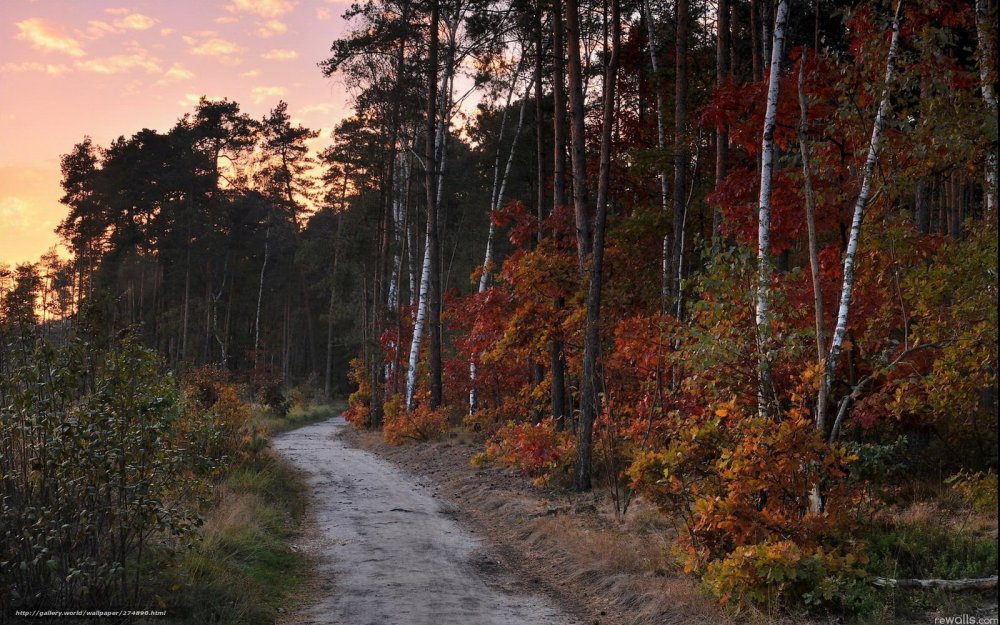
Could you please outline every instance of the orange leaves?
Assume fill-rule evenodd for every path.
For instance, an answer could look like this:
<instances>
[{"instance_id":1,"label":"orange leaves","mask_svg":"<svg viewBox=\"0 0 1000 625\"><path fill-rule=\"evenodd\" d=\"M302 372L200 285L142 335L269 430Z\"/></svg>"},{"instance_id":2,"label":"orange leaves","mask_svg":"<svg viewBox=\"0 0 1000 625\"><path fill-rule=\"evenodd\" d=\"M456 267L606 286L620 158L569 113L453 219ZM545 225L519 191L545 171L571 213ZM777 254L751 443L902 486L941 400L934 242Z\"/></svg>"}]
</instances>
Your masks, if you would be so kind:
<instances>
[{"instance_id":1,"label":"orange leaves","mask_svg":"<svg viewBox=\"0 0 1000 625\"><path fill-rule=\"evenodd\" d=\"M536 478L536 483L545 483L557 475L568 474L575 452L575 439L570 432L558 431L553 420L545 420L537 424L509 422L497 432L477 461L492 460L517 468L526 474Z\"/></svg>"},{"instance_id":2,"label":"orange leaves","mask_svg":"<svg viewBox=\"0 0 1000 625\"><path fill-rule=\"evenodd\" d=\"M439 437L448 430L448 409L444 407L431 411L426 405L422 405L412 411L406 411L403 397L397 394L384 404L384 414L383 435L386 442L392 445L399 445L409 441L424 441Z\"/></svg>"}]
</instances>

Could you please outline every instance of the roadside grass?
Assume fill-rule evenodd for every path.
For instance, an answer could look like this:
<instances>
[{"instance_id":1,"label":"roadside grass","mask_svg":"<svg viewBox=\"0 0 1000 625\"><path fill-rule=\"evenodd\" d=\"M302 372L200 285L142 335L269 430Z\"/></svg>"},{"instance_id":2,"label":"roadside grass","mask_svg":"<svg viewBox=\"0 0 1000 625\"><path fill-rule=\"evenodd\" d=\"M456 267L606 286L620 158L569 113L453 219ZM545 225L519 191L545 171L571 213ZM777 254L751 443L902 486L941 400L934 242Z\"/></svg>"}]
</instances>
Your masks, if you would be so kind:
<instances>
[{"instance_id":1,"label":"roadside grass","mask_svg":"<svg viewBox=\"0 0 1000 625\"><path fill-rule=\"evenodd\" d=\"M255 404L252 409L251 425L265 428L268 434L272 436L313 423L320 422L337 415L347 409L346 401L336 400L327 403L317 403L293 407L285 417L278 416L268 407Z\"/></svg>"},{"instance_id":2,"label":"roadside grass","mask_svg":"<svg viewBox=\"0 0 1000 625\"><path fill-rule=\"evenodd\" d=\"M200 539L176 564L174 579L180 580L170 588L169 595L178 598L168 603L180 617L182 623L212 623L220 625L269 625L291 601L308 574L308 560L291 545L304 517L306 508L306 489L302 478L291 465L268 450L264 450L229 474L217 488L214 504L205 516Z\"/></svg>"},{"instance_id":3,"label":"roadside grass","mask_svg":"<svg viewBox=\"0 0 1000 625\"><path fill-rule=\"evenodd\" d=\"M302 475L291 465L264 445L251 459L232 470L216 488L212 505L206 513L199 540L173 564L173 585L159 593L177 616L174 622L188 624L245 625L269 625L295 601L309 575L310 562L293 544L305 517L307 506L307 488ZM293 408L285 418L276 417L268 410L255 406L251 424L264 429L268 436L327 419L344 408L336 402Z\"/></svg>"}]
</instances>

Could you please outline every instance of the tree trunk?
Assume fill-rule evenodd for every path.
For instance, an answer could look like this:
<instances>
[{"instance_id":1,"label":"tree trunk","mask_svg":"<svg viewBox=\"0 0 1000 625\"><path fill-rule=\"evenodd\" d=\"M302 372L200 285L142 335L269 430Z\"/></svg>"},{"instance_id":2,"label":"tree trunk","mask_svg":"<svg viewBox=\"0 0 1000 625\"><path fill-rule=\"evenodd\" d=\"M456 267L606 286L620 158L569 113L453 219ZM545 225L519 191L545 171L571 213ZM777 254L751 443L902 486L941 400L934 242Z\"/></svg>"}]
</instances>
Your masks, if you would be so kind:
<instances>
[{"instance_id":1,"label":"tree trunk","mask_svg":"<svg viewBox=\"0 0 1000 625\"><path fill-rule=\"evenodd\" d=\"M342 237L343 215L338 213L337 220L337 225L334 242L334 254L330 274L330 296L327 320L327 337L324 385L324 393L327 400L332 399L332 376L334 345L334 329L336 294L336 276ZM346 194L347 180L345 175L341 196L341 207Z\"/></svg>"},{"instance_id":2,"label":"tree trunk","mask_svg":"<svg viewBox=\"0 0 1000 625\"><path fill-rule=\"evenodd\" d=\"M428 313L430 352L430 407L435 410L441 403L442 395L441 346L441 333L440 318L441 308L439 246L438 233L438 205L435 191L436 173L436 157L435 150L437 106L437 91L440 0L432 0L429 30L429 44L427 73L428 91L426 114L425 165L425 176L428 226L427 254L430 260L430 269L428 283Z\"/></svg>"},{"instance_id":3,"label":"tree trunk","mask_svg":"<svg viewBox=\"0 0 1000 625\"><path fill-rule=\"evenodd\" d=\"M647 34L649 42L649 50L656 104L657 136L657 147L662 158L666 151L666 107L663 95L663 83L660 71L657 52L658 48L656 36L656 30L651 7L651 0L643 0L643 9L647 26ZM669 305L671 286L671 268L669 239L666 234L663 239L662 250L661 305L665 311ZM670 199L667 169L660 164L658 174L660 185L660 195L662 211L666 214L669 210Z\"/></svg>"},{"instance_id":4,"label":"tree trunk","mask_svg":"<svg viewBox=\"0 0 1000 625\"><path fill-rule=\"evenodd\" d=\"M616 82L620 60L620 34L621 30L619 0L611 0L611 16L612 48L605 70L599 179L592 258L590 264L590 281L588 289L583 368L581 383L581 413L578 433L574 486L577 491L586 491L591 489L592 446L593 426L600 411L597 384L597 362L600 345L600 316L604 241L609 200L612 141L612 127L614 122Z\"/></svg>"},{"instance_id":5,"label":"tree trunk","mask_svg":"<svg viewBox=\"0 0 1000 625\"><path fill-rule=\"evenodd\" d=\"M755 314L759 357L758 370L758 411L761 416L768 416L771 391L770 361L771 355L769 329L770 320L769 309L772 269L770 242L771 190L774 156L774 138L779 90L781 58L788 7L787 0L780 0L774 32L775 40L772 48L767 101L762 139L758 231L758 279Z\"/></svg>"},{"instance_id":6,"label":"tree trunk","mask_svg":"<svg viewBox=\"0 0 1000 625\"><path fill-rule=\"evenodd\" d=\"M760 9L759 5L762 0L750 0L750 20L751 42L752 76L752 81L759 81L763 76L761 53L762 47L761 40Z\"/></svg>"},{"instance_id":7,"label":"tree trunk","mask_svg":"<svg viewBox=\"0 0 1000 625\"><path fill-rule=\"evenodd\" d=\"M512 140L509 153L502 174L500 170L503 138L507 114L517 77L516 73L512 80L507 99L507 105L501 118L501 123L494 169L494 181L491 196L492 200L490 210L491 214L502 206L507 183L514 159L519 138L523 128L528 99L535 78L529 83L522 98L517 125ZM493 255L494 251L493 242L495 235L495 226L491 219L488 232L487 244L484 261L477 292L481 294L487 290L492 272ZM469 404L469 414L474 413L477 407L477 395L475 385L477 377L477 368L474 357L469 364L470 381Z\"/></svg>"},{"instance_id":8,"label":"tree trunk","mask_svg":"<svg viewBox=\"0 0 1000 625\"><path fill-rule=\"evenodd\" d=\"M726 85L730 71L729 26L730 7L729 0L718 0L717 25L716 88L721 89ZM718 189L727 176L729 139L727 128L718 128L716 132L716 159L715 184ZM717 239L721 234L721 228L722 216L718 206L713 209L712 238Z\"/></svg>"},{"instance_id":9,"label":"tree trunk","mask_svg":"<svg viewBox=\"0 0 1000 625\"><path fill-rule=\"evenodd\" d=\"M565 159L566 147L565 128L566 100L564 76L565 50L561 0L554 0L552 17L553 27L553 156L553 213L566 205L565 192ZM550 397L551 411L559 429L563 429L565 422L565 365L561 341L553 339L550 349L551 389ZM554 306L556 312L562 308L562 298L557 297Z\"/></svg>"},{"instance_id":10,"label":"tree trunk","mask_svg":"<svg viewBox=\"0 0 1000 625\"><path fill-rule=\"evenodd\" d=\"M804 49L800 62L798 81L798 95L801 113L798 134L802 162L810 265L814 298L814 311L816 334L817 363L822 364L826 342L823 303L820 278L820 267L818 257L818 246L815 222L815 198L812 183L808 137L808 109L804 88L805 70L808 51ZM818 483L813 483L810 494L810 511L819 514L822 509L822 501ZM825 411L817 408L815 424L815 428L820 438L825 438ZM819 394L816 406L825 401L825 395Z\"/></svg>"},{"instance_id":11,"label":"tree trunk","mask_svg":"<svg viewBox=\"0 0 1000 625\"><path fill-rule=\"evenodd\" d=\"M264 278L269 259L270 220L270 211L268 214L268 221L265 232L264 258L262 264L259 276L258 293L254 325L254 349L255 353L259 348L260 340L260 318L263 294Z\"/></svg>"},{"instance_id":12,"label":"tree trunk","mask_svg":"<svg viewBox=\"0 0 1000 625\"><path fill-rule=\"evenodd\" d=\"M673 220L673 236L671 272L673 282L671 290L676 316L680 319L682 310L682 297L681 286L683 270L683 256L686 201L685 195L688 155L686 135L687 131L687 109L686 104L688 88L687 67L689 16L688 0L676 0L675 71L674 157Z\"/></svg>"},{"instance_id":13,"label":"tree trunk","mask_svg":"<svg viewBox=\"0 0 1000 625\"><path fill-rule=\"evenodd\" d=\"M581 63L579 9L578 0L566 0L565 31L568 46L568 85L569 95L571 143L570 150L573 179L573 195L575 214L579 270L581 277L586 269L586 262L590 255L592 242L586 183L585 118L583 86L583 76Z\"/></svg>"},{"instance_id":14,"label":"tree trunk","mask_svg":"<svg viewBox=\"0 0 1000 625\"><path fill-rule=\"evenodd\" d=\"M902 0L897 5L892 28L892 36L888 56L882 96L872 130L862 183L855 206L850 233L844 260L842 287L835 330L825 365L820 391L823 400L817 408L817 421L825 421L828 397L846 334L854 279L854 267L864 214L870 196L871 182L876 162L878 145L889 105L890 91L895 71L895 62L898 46ZM836 437L836 427L829 436L832 444Z\"/></svg>"},{"instance_id":15,"label":"tree trunk","mask_svg":"<svg viewBox=\"0 0 1000 625\"><path fill-rule=\"evenodd\" d=\"M988 0L976 0L977 58L981 89L984 101L992 116L996 119L998 111L998 103L994 85L996 80L996 23L990 19L990 4ZM998 163L997 144L994 139L990 144L986 158L985 188L986 204L986 218L990 220L995 219L998 200ZM992 14L996 15L995 9Z\"/></svg>"}]
</instances>

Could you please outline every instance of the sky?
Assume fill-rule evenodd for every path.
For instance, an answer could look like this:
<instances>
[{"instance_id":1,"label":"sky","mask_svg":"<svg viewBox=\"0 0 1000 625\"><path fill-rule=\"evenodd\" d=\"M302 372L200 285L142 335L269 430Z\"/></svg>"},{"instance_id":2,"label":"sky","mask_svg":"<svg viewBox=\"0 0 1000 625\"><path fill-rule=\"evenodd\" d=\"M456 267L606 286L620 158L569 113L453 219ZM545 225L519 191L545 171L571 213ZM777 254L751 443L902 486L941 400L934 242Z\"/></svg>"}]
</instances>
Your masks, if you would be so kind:
<instances>
[{"instance_id":1,"label":"sky","mask_svg":"<svg viewBox=\"0 0 1000 625\"><path fill-rule=\"evenodd\" d=\"M60 202L60 158L87 135L104 147L120 135L129 136L144 128L166 131L203 96L236 100L243 111L260 119L281 100L287 101L293 121L322 132L314 147L320 149L328 140L332 127L348 113L349 99L342 81L324 78L316 64L329 56L330 45L347 27L341 16L350 3L339 0L0 0L0 263L32 262L60 241L53 231L68 211Z\"/></svg>"}]
</instances>

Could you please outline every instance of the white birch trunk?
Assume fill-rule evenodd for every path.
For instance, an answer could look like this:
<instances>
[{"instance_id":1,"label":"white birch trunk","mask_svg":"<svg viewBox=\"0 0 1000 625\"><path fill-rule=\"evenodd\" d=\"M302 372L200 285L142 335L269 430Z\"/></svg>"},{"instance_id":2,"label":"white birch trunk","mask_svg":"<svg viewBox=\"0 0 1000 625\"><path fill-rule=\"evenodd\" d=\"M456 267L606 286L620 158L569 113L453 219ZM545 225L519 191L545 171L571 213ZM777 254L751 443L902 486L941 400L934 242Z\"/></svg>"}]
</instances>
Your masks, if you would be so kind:
<instances>
[{"instance_id":1,"label":"white birch trunk","mask_svg":"<svg viewBox=\"0 0 1000 625\"><path fill-rule=\"evenodd\" d=\"M428 226L425 241L417 308L408 360L405 396L405 404L409 412L415 408L414 399L417 369L428 309L428 295L431 264L435 260L430 257L430 223ZM440 204L442 193L442 179L445 169L447 152L446 147L448 134L446 130L450 127L453 91L453 77L454 69L453 64L448 64L442 82L440 106L442 119L436 130L435 144L436 160L438 164L438 182L436 192L436 201Z\"/></svg>"},{"instance_id":2,"label":"white birch trunk","mask_svg":"<svg viewBox=\"0 0 1000 625\"><path fill-rule=\"evenodd\" d=\"M403 255L403 242L405 231L406 202L410 180L410 162L408 149L404 148L396 155L398 176L394 177L394 193L392 211L395 249L392 269L387 298L388 310L393 311L397 309L399 301L399 280L402 269Z\"/></svg>"},{"instance_id":3,"label":"white birch trunk","mask_svg":"<svg viewBox=\"0 0 1000 625\"><path fill-rule=\"evenodd\" d=\"M759 356L758 373L758 411L761 416L766 416L769 412L770 363L769 330L768 326L770 321L769 306L772 272L770 250L771 187L774 164L774 148L773 137L775 128L779 92L780 72L785 26L788 10L788 0L781 0L778 6L774 32L774 41L771 50L772 55L769 71L768 92L762 140L762 153L758 222L758 280L755 315Z\"/></svg>"},{"instance_id":4,"label":"white birch trunk","mask_svg":"<svg viewBox=\"0 0 1000 625\"><path fill-rule=\"evenodd\" d=\"M270 215L268 219L268 224L265 231L265 236L264 257L259 276L259 285L254 326L254 350L259 350L260 320L260 316L262 304L264 280L266 270L269 258L269 244L270 222Z\"/></svg>"},{"instance_id":5,"label":"white birch trunk","mask_svg":"<svg viewBox=\"0 0 1000 625\"><path fill-rule=\"evenodd\" d=\"M983 99L992 115L996 118L998 111L998 104L994 85L996 70L996 51L995 46L996 24L991 24L989 18L990 9L988 0L976 0L977 60ZM998 200L998 159L996 141L994 137L986 157L986 214L988 219L995 219Z\"/></svg>"},{"instance_id":6,"label":"white birch trunk","mask_svg":"<svg viewBox=\"0 0 1000 625\"><path fill-rule=\"evenodd\" d=\"M527 101L535 82L533 77L529 82L524 95L519 112L518 122L513 136L511 145L502 176L500 176L500 159L504 128L516 76L512 80L511 89L508 94L507 103L502 119L494 175L494 181L492 193L491 212L499 209L502 204L517 145L524 123ZM478 293L484 293L488 286L491 273L491 265L493 261L493 241L495 234L495 226L491 218L489 227L485 257L478 287ZM475 386L477 375L477 370L474 357L470 361L469 370L470 374L469 413L475 412L477 401Z\"/></svg>"},{"instance_id":7,"label":"white birch trunk","mask_svg":"<svg viewBox=\"0 0 1000 625\"><path fill-rule=\"evenodd\" d=\"M869 198L879 142L889 104L890 89L895 72L895 59L898 46L902 0L897 6L888 56L882 96L872 130L861 186L854 210L851 229L844 261L842 287L838 310L837 321L828 355L820 390L823 395L829 395L846 334L851 298L854 282L854 268L864 214ZM834 442L837 434L836 427L830 436L830 443Z\"/></svg>"},{"instance_id":8,"label":"white birch trunk","mask_svg":"<svg viewBox=\"0 0 1000 625\"><path fill-rule=\"evenodd\" d=\"M654 77L654 83L656 102L657 137L658 148L661 155L666 151L666 117L664 100L659 75L659 63L657 57L657 41L651 6L651 0L643 0L643 9L647 26L647 34L649 42L649 51L651 66ZM669 301L670 274L669 235L664 235L662 247L663 260L662 265L661 300L664 309ZM659 175L661 198L661 206L665 215L669 210L669 188L668 175L664 167L660 167Z\"/></svg>"}]
</instances>

